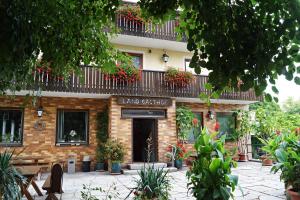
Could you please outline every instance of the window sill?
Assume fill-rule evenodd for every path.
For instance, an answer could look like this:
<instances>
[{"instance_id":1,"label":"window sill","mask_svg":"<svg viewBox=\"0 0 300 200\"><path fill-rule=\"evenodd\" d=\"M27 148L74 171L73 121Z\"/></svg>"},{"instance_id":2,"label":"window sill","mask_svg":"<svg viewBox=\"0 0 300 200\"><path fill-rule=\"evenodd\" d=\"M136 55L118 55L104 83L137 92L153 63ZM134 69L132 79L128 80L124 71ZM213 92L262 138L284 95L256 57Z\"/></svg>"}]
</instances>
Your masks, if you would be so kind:
<instances>
[{"instance_id":1,"label":"window sill","mask_svg":"<svg viewBox=\"0 0 300 200\"><path fill-rule=\"evenodd\" d=\"M56 143L56 146L60 147L69 146L88 146L88 143Z\"/></svg>"},{"instance_id":2,"label":"window sill","mask_svg":"<svg viewBox=\"0 0 300 200\"><path fill-rule=\"evenodd\" d=\"M0 143L0 147L21 147L24 146L20 143Z\"/></svg>"}]
</instances>

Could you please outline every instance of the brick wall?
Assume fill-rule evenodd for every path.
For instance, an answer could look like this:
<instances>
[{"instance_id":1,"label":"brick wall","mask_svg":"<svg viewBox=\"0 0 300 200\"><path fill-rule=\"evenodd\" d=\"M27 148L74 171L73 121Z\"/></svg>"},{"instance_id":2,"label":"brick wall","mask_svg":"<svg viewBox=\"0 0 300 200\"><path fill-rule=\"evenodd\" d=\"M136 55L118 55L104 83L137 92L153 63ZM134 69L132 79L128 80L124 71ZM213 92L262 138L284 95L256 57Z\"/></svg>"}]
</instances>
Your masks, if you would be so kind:
<instances>
[{"instance_id":1,"label":"brick wall","mask_svg":"<svg viewBox=\"0 0 300 200\"><path fill-rule=\"evenodd\" d=\"M123 106L117 104L117 97L111 97L109 104L109 113L110 119L109 130L110 128L109 135L113 138L118 139L124 146L126 150L125 156L124 163L131 163L132 161L132 119L121 119L121 110L123 107L130 108L158 109L167 109L167 119L158 119L158 160L162 162L166 161L166 156L165 156L168 144L168 143L175 144L177 140L176 129L176 112L175 114L176 107L175 102L176 101L172 100L172 106L166 108L158 107L151 107L151 108L143 106Z\"/></svg>"},{"instance_id":2,"label":"brick wall","mask_svg":"<svg viewBox=\"0 0 300 200\"><path fill-rule=\"evenodd\" d=\"M84 155L90 155L94 162L95 158L96 142L96 117L97 113L103 110L107 104L107 100L96 99L70 98L48 97L42 97L42 104L44 111L41 121L45 122L45 129L41 131L34 128L34 124L38 119L36 109L35 107L31 106L31 99L29 102L24 108L24 117L23 142L23 146L19 147L15 147L16 153L23 151L19 156L23 156L27 157L30 156L43 157L45 161L51 162L55 162L59 160L67 160L69 154L75 154L77 160L76 169L80 171L81 169L81 161ZM68 146L60 147L55 145L56 139L56 123L57 109L80 109L89 111L89 145L75 146ZM15 99L2 97L0 99L0 107L12 107L19 108L23 107L25 101L23 97L16 97ZM4 151L5 147L0 147L0 151ZM92 165L94 165L93 161Z\"/></svg>"}]
</instances>

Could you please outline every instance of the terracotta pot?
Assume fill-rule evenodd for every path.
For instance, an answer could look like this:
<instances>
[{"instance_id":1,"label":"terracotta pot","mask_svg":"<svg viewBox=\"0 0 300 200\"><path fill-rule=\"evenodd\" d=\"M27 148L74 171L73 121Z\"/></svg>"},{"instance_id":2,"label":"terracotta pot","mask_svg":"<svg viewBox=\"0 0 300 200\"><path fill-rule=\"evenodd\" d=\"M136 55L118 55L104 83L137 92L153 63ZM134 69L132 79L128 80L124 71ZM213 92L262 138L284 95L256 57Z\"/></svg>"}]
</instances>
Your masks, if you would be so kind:
<instances>
[{"instance_id":1,"label":"terracotta pot","mask_svg":"<svg viewBox=\"0 0 300 200\"><path fill-rule=\"evenodd\" d=\"M242 162L247 162L248 160L248 155L246 154L239 154L239 161Z\"/></svg>"},{"instance_id":2,"label":"terracotta pot","mask_svg":"<svg viewBox=\"0 0 300 200\"><path fill-rule=\"evenodd\" d=\"M273 161L272 160L268 158L264 158L262 161L262 165L265 166L272 166L273 165Z\"/></svg>"},{"instance_id":3,"label":"terracotta pot","mask_svg":"<svg viewBox=\"0 0 300 200\"><path fill-rule=\"evenodd\" d=\"M289 197L290 195L291 200L300 200L300 196L298 192L295 192L291 190L293 189L289 189L287 190Z\"/></svg>"}]
</instances>

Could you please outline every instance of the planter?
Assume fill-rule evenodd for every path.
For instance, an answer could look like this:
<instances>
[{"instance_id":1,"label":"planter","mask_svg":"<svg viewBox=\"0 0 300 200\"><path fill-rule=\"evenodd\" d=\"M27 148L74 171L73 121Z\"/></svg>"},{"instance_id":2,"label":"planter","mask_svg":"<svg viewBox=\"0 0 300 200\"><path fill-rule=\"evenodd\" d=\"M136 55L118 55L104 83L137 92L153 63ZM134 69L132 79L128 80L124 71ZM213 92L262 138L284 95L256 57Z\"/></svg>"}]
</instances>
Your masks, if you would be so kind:
<instances>
[{"instance_id":1,"label":"planter","mask_svg":"<svg viewBox=\"0 0 300 200\"><path fill-rule=\"evenodd\" d=\"M90 172L90 165L91 161L82 161L82 172Z\"/></svg>"},{"instance_id":2,"label":"planter","mask_svg":"<svg viewBox=\"0 0 300 200\"><path fill-rule=\"evenodd\" d=\"M287 192L291 200L300 200L300 196L298 192L293 191L292 189L288 189Z\"/></svg>"},{"instance_id":3,"label":"planter","mask_svg":"<svg viewBox=\"0 0 300 200\"><path fill-rule=\"evenodd\" d=\"M183 161L181 160L175 160L175 167L178 169L182 169L183 163Z\"/></svg>"},{"instance_id":4,"label":"planter","mask_svg":"<svg viewBox=\"0 0 300 200\"><path fill-rule=\"evenodd\" d=\"M98 162L95 164L95 171L104 171L104 163Z\"/></svg>"},{"instance_id":5,"label":"planter","mask_svg":"<svg viewBox=\"0 0 300 200\"><path fill-rule=\"evenodd\" d=\"M111 174L121 174L121 164L118 162L112 162L111 165Z\"/></svg>"},{"instance_id":6,"label":"planter","mask_svg":"<svg viewBox=\"0 0 300 200\"><path fill-rule=\"evenodd\" d=\"M247 162L248 160L248 155L246 154L239 154L239 162Z\"/></svg>"},{"instance_id":7,"label":"planter","mask_svg":"<svg viewBox=\"0 0 300 200\"><path fill-rule=\"evenodd\" d=\"M273 161L266 156L264 155L265 156L261 156L262 164L264 166L272 166L273 165Z\"/></svg>"}]
</instances>

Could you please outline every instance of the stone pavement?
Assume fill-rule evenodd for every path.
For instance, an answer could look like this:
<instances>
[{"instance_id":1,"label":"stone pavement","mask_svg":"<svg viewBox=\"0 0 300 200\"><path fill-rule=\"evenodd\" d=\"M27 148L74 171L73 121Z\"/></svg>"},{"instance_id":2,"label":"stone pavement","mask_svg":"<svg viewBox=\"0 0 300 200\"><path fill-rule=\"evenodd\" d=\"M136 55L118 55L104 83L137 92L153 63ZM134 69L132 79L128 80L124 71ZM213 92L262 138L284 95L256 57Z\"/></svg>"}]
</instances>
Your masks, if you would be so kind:
<instances>
[{"instance_id":1,"label":"stone pavement","mask_svg":"<svg viewBox=\"0 0 300 200\"><path fill-rule=\"evenodd\" d=\"M285 199L284 190L284 184L279 181L279 174L270 174L270 167L262 167L261 163L251 162L245 163L238 163L239 167L233 170L233 174L239 175L239 182L242 192L238 188L235 192L235 199L239 200L243 199L248 200L274 200ZM83 184L91 185L91 187L101 187L106 190L111 184L115 183L120 197L117 199L124 199L129 194L130 188L135 186L134 180L138 176L126 175L117 175L113 176L105 173L95 172L88 173L64 174L63 187L64 193L62 196L62 200L79 200L80 198ZM187 183L187 180L185 175L186 171L181 171L170 173L172 185L171 196L171 200L186 200L195 199L189 194L188 196L186 187ZM44 174L41 180L36 183L41 187L48 174ZM46 196L38 198L35 194L35 199L40 200L44 200ZM31 187L32 194L34 193Z\"/></svg>"}]
</instances>

